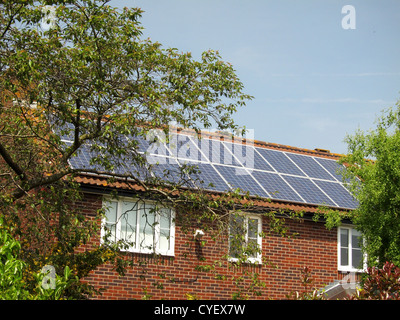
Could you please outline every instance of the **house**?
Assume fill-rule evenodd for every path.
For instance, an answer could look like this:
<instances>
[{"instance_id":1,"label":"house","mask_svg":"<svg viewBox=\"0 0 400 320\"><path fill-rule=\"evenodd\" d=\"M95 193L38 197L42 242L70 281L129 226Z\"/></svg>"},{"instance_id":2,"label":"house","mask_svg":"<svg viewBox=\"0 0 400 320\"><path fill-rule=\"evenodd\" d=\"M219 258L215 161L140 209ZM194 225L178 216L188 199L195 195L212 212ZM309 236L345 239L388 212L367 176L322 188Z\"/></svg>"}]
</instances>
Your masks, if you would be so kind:
<instances>
[{"instance_id":1,"label":"house","mask_svg":"<svg viewBox=\"0 0 400 320\"><path fill-rule=\"evenodd\" d=\"M343 183L340 171L345 168L337 163L340 156L321 149L309 150L252 140L244 140L219 133L203 133L201 139L193 132L174 129L168 140L158 139L158 143L151 143L144 139L139 139L139 151L144 154L152 165L152 174L137 167L139 176L151 175L163 179L178 180L178 167L187 164L196 165L200 172L188 173L188 178L182 185L185 190L196 190L200 185L209 194L216 197L236 188L249 192L248 197L254 204L248 211L244 205L239 216L230 219L228 230L214 238L206 228L193 224L192 230L187 231L182 223L182 217L190 218L187 213L172 207L158 207L152 199L141 197L141 184L123 179L124 168L116 168L122 178L109 182L108 176L88 173L79 175L76 179L85 195L84 200L77 204L89 216L104 206L106 215L98 241L106 234L114 241L121 239L129 240L130 244L126 249L126 256L134 265L123 277L119 276L111 264L105 264L93 271L86 280L97 288L105 288L101 299L186 299L190 298L209 299L231 299L245 296L251 299L285 299L290 292L303 290L300 278L302 268L307 266L312 270L313 286L323 289L332 297L354 290L354 280L363 268L359 232L349 223L328 231L322 219L315 221L314 216L322 206L345 212L353 209L358 205ZM247 254L247 260L238 265L238 256L232 244L239 233L241 242L260 249ZM285 237L271 231L267 213L272 213L285 222L291 237ZM84 148L82 152L70 160L70 165L75 168L91 168L89 150ZM301 218L288 219L283 215L302 212ZM151 139L162 136L164 132L158 131ZM117 199L111 194L118 191Z\"/></svg>"}]
</instances>

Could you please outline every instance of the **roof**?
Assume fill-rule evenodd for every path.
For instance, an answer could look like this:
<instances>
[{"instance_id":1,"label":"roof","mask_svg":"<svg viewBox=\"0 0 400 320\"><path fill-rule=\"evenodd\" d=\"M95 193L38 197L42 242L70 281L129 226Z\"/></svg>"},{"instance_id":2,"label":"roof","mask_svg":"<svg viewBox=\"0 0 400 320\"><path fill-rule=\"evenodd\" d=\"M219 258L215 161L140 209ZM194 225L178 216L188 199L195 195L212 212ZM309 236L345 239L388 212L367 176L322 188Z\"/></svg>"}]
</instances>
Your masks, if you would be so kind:
<instances>
[{"instance_id":1,"label":"roof","mask_svg":"<svg viewBox=\"0 0 400 320\"><path fill-rule=\"evenodd\" d=\"M181 167L187 165L193 165L199 170L186 174L187 180L183 186L194 189L201 188L216 194L239 188L253 196L273 200L264 203L267 207L290 208L297 210L315 211L321 205L342 210L350 210L357 207L357 203L344 184L340 171L346 168L337 162L341 155L331 153L327 150L319 149L312 150L265 142L240 138L221 133L201 132L201 137L193 131L175 128L169 132L169 139L165 139L161 130L146 136L152 141L158 135L158 142L153 143L141 137L125 137L138 141L139 152L146 156L148 162L152 164L151 171L147 168L138 168L136 164L129 164L129 160L122 165L117 166L113 172L123 176L124 172L137 171L139 179L144 180L150 176L177 182ZM91 187L102 187L122 189L132 189L132 182L128 184L122 179L110 184L107 181L108 175L98 175L82 174L76 180L82 184ZM94 169L90 163L91 153L90 146L84 146L81 152L69 161L72 168L89 169ZM140 191L141 187L136 184L135 191Z\"/></svg>"}]
</instances>

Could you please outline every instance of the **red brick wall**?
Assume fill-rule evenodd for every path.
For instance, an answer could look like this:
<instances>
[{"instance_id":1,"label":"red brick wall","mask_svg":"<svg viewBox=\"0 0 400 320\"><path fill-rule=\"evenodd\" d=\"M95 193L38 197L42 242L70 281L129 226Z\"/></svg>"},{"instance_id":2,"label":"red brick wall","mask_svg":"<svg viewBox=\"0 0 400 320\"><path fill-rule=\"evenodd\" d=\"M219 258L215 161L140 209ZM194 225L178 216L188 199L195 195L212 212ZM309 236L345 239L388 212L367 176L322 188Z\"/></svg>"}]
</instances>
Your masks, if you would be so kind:
<instances>
[{"instance_id":1,"label":"red brick wall","mask_svg":"<svg viewBox=\"0 0 400 320\"><path fill-rule=\"evenodd\" d=\"M206 241L206 245L202 247L188 235L183 233L180 226L176 225L175 240L175 257L154 257L142 254L127 254L134 263L134 267L129 268L125 276L121 277L107 264L100 267L86 279L98 288L106 289L100 299L141 299L148 296L154 299L188 299L187 294L194 295L200 299L232 299L234 294L241 290L243 295L248 294L250 299L284 299L289 292L296 290L302 290L300 276L302 268L306 266L311 268L315 286L320 288L338 279L337 262L337 233L336 229L328 231L323 224L307 220L295 221L286 219L286 223L292 232L298 232L297 237L289 239L276 235L264 237L262 243L262 257L269 260L270 264L256 265L247 265L238 267L221 257L226 253L228 242L227 236L219 241L213 241L207 234L201 239ZM251 294L252 278L254 272L259 273L259 280L265 283L266 287L257 287L262 296L257 297ZM87 208L86 214L102 205L99 197L90 195L87 200L91 199L90 204L80 203ZM215 261L220 261L222 265L216 264L213 269L207 272L196 267L211 265ZM263 231L268 231L268 225L264 220L263 225Z\"/></svg>"}]
</instances>

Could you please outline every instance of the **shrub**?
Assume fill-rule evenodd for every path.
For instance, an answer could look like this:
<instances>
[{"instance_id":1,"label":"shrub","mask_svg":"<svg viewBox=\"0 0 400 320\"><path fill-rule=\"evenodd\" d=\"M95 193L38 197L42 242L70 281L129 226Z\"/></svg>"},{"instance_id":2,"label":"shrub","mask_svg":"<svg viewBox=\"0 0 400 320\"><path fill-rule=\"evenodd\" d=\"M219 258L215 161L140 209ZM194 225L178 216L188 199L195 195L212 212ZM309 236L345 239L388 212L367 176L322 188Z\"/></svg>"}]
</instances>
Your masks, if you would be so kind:
<instances>
[{"instance_id":1,"label":"shrub","mask_svg":"<svg viewBox=\"0 0 400 320\"><path fill-rule=\"evenodd\" d=\"M400 300L400 268L391 262L386 262L382 268L372 267L368 268L368 271L362 282L362 289L357 291L354 295L349 298L351 300Z\"/></svg>"}]
</instances>

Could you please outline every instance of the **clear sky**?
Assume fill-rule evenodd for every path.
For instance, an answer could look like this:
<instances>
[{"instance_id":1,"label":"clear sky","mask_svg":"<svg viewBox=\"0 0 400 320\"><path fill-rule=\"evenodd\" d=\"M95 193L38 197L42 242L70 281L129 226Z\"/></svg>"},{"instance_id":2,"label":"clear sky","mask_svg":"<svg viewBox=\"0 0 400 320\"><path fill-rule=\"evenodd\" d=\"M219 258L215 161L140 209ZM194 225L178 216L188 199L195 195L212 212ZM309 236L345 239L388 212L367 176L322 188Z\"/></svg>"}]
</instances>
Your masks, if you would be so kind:
<instances>
[{"instance_id":1,"label":"clear sky","mask_svg":"<svg viewBox=\"0 0 400 320\"><path fill-rule=\"evenodd\" d=\"M392 0L231 0L112 0L111 5L117 6L140 7L145 11L141 21L144 28L144 37L160 42L166 47L174 47L184 52L191 51L194 57L199 57L203 51L210 49L218 50L225 61L232 63L247 92L256 97L235 115L236 122L254 130L254 139L310 149L321 148L338 153L347 153L347 147L343 140L347 134L353 134L357 128L367 130L374 127L374 121L383 109L393 106L400 98L400 0ZM346 4L354 7L356 13L341 10ZM356 27L352 29L344 29L342 23L346 26Z\"/></svg>"}]
</instances>

